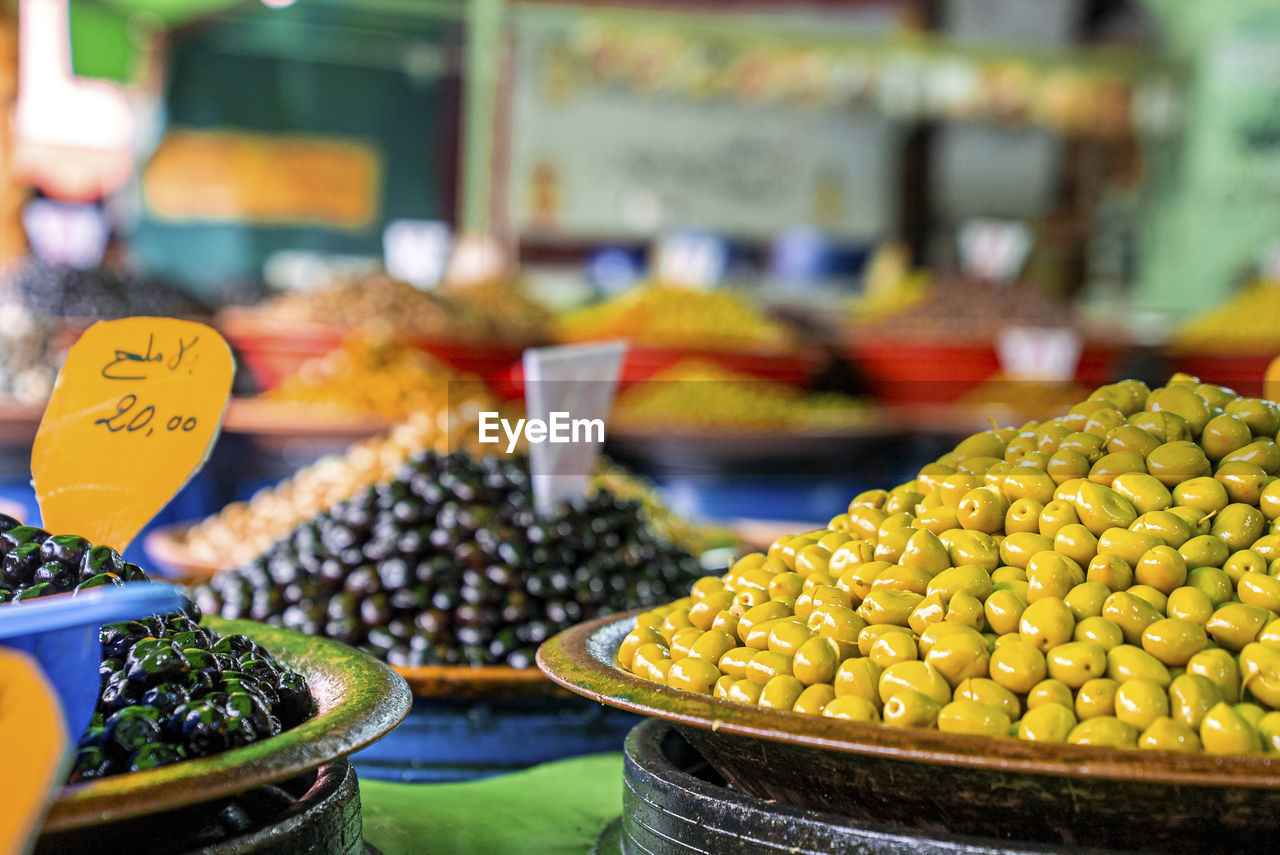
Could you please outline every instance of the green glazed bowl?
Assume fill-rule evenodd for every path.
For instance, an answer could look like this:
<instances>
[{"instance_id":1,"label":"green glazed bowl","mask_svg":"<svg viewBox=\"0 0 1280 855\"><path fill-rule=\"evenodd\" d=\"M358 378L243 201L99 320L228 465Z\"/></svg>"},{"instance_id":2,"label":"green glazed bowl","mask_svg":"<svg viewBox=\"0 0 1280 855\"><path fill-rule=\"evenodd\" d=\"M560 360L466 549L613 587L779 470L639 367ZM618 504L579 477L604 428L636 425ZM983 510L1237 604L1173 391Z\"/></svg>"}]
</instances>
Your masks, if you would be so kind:
<instances>
[{"instance_id":1,"label":"green glazed bowl","mask_svg":"<svg viewBox=\"0 0 1280 855\"><path fill-rule=\"evenodd\" d=\"M243 634L269 650L279 661L306 677L317 707L312 718L274 737L208 757L194 759L148 771L123 774L91 782L66 786L49 808L44 827L48 831L66 830L164 811L228 796L310 771L372 743L393 730L407 715L412 698L405 681L389 668L361 652L332 641L254 622L206 617L204 624L224 635Z\"/></svg>"}]
</instances>

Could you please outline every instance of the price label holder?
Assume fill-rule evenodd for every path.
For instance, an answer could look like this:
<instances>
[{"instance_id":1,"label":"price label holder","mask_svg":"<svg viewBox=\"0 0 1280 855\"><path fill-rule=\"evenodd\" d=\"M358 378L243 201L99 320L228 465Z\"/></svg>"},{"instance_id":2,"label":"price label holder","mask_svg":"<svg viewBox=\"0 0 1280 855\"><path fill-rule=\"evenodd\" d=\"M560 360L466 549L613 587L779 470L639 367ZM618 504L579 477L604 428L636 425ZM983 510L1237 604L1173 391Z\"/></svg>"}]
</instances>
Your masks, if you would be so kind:
<instances>
[{"instance_id":1,"label":"price label holder","mask_svg":"<svg viewBox=\"0 0 1280 855\"><path fill-rule=\"evenodd\" d=\"M452 242L452 235L449 226L441 221L404 219L390 221L383 233L384 264L390 276L406 281L423 290L434 289L444 275Z\"/></svg>"},{"instance_id":2,"label":"price label holder","mask_svg":"<svg viewBox=\"0 0 1280 855\"><path fill-rule=\"evenodd\" d=\"M1032 238L1030 230L1024 223L1018 221L987 218L976 218L966 222L957 234L961 268L966 274L998 282L1010 282L1017 278L1021 272L1032 247Z\"/></svg>"},{"instance_id":3,"label":"price label holder","mask_svg":"<svg viewBox=\"0 0 1280 855\"><path fill-rule=\"evenodd\" d=\"M187 483L206 461L217 436L230 392L235 366L229 346L215 330L201 323L165 318L137 317L96 323L71 347L41 422L32 450L33 482L45 529L75 534L122 551L147 522Z\"/></svg>"},{"instance_id":4,"label":"price label holder","mask_svg":"<svg viewBox=\"0 0 1280 855\"><path fill-rule=\"evenodd\" d=\"M1002 329L997 341L997 354L1002 374L1011 380L1057 383L1069 382L1074 378L1082 350L1080 335L1072 328L1011 326Z\"/></svg>"},{"instance_id":5,"label":"price label holder","mask_svg":"<svg viewBox=\"0 0 1280 855\"><path fill-rule=\"evenodd\" d=\"M599 455L627 344L621 341L569 346L528 349L523 354L526 414L531 425L537 419L550 426L556 419L569 421L570 442L537 442L530 436L530 470L536 510L543 515L550 515L561 505L583 495Z\"/></svg>"},{"instance_id":6,"label":"price label holder","mask_svg":"<svg viewBox=\"0 0 1280 855\"><path fill-rule=\"evenodd\" d=\"M708 233L691 231L674 233L660 239L653 248L652 266L654 280L663 284L680 286L693 290L711 290L724 278L728 267L729 249L724 239Z\"/></svg>"}]
</instances>

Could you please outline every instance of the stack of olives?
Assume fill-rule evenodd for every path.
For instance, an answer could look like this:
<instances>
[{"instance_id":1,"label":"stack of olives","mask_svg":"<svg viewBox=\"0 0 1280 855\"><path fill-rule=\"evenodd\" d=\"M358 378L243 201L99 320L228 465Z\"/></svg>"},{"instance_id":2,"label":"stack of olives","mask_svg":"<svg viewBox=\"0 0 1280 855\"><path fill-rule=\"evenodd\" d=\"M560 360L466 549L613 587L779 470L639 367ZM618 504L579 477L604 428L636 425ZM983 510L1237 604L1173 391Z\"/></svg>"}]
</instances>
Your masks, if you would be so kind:
<instances>
[{"instance_id":1,"label":"stack of olives","mask_svg":"<svg viewBox=\"0 0 1280 855\"><path fill-rule=\"evenodd\" d=\"M154 768L182 760L212 754L274 735L305 720L312 712L312 700L305 679L278 663L270 653L243 635L222 636L199 625L200 611L193 602L184 609L168 615L104 626L101 630L100 697L90 725L80 739L70 778L74 782ZM0 514L0 602L17 604L44 596L148 580L144 571L107 546L94 546L77 535L53 535Z\"/></svg>"},{"instance_id":2,"label":"stack of olives","mask_svg":"<svg viewBox=\"0 0 1280 855\"><path fill-rule=\"evenodd\" d=\"M624 668L671 687L769 708L896 726L1056 742L1226 754L1280 752L1280 484L1280 406L1178 374L1161 390L1131 380L1103 387L1059 418L975 434L895 489L863 492L826 529L779 538L766 553L744 556L724 576L699 579L688 597L640 615L617 655Z\"/></svg>"},{"instance_id":3,"label":"stack of olives","mask_svg":"<svg viewBox=\"0 0 1280 855\"><path fill-rule=\"evenodd\" d=\"M522 459L422 452L405 465L395 479L363 491L302 524L260 556L236 570L218 575L194 594L204 612L265 621L357 646L395 666L442 664L531 666L537 645L560 629L605 612L653 606L698 577L698 560L653 530L639 500L623 499L602 489L548 519L535 515L527 465Z\"/></svg>"}]
</instances>

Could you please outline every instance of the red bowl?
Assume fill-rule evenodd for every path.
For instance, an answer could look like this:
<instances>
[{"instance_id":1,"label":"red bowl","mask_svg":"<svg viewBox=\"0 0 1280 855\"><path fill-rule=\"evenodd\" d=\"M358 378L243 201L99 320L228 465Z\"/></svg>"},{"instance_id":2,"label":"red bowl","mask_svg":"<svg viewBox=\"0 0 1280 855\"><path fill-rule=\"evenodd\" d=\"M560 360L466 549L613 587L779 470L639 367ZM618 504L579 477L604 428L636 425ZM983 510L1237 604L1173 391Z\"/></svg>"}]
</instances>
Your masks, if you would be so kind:
<instances>
[{"instance_id":1,"label":"red bowl","mask_svg":"<svg viewBox=\"0 0 1280 855\"><path fill-rule=\"evenodd\" d=\"M1188 352L1174 353L1175 370L1191 374L1204 381L1230 387L1242 395L1253 397L1262 397L1265 373L1276 354L1268 352L1234 353Z\"/></svg>"},{"instance_id":2,"label":"red bowl","mask_svg":"<svg viewBox=\"0 0 1280 855\"><path fill-rule=\"evenodd\" d=\"M270 389L297 370L308 359L322 356L338 347L345 336L356 330L346 327L311 324L300 324L281 327L245 314L219 316L216 325L247 365L262 390ZM487 381L500 377L524 349L514 345L470 342L405 335L406 343L431 355L461 372L478 375Z\"/></svg>"},{"instance_id":3,"label":"red bowl","mask_svg":"<svg viewBox=\"0 0 1280 855\"><path fill-rule=\"evenodd\" d=\"M892 403L949 403L957 401L967 392L989 379L999 371L1000 363L993 343L977 341L957 344L859 337L846 341L845 352L862 373L874 394L882 400ZM1099 385L1114 380L1113 372L1120 355L1119 348L1086 342L1073 380L1084 385Z\"/></svg>"}]
</instances>

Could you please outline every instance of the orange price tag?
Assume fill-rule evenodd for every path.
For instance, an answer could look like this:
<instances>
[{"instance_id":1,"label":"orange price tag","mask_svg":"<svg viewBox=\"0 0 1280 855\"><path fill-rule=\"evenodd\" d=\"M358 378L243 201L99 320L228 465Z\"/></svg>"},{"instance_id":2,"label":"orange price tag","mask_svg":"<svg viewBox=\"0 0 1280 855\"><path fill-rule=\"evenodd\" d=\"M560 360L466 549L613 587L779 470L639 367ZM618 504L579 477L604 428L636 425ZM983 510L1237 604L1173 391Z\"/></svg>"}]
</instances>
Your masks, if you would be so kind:
<instances>
[{"instance_id":1,"label":"orange price tag","mask_svg":"<svg viewBox=\"0 0 1280 855\"><path fill-rule=\"evenodd\" d=\"M38 830L49 799L65 772L64 760L70 747L56 693L35 662L20 652L0 649L0 737L6 746L5 793L0 802L0 855L18 855L28 851Z\"/></svg>"},{"instance_id":2,"label":"orange price tag","mask_svg":"<svg viewBox=\"0 0 1280 855\"><path fill-rule=\"evenodd\" d=\"M199 323L166 318L139 317L93 324L71 348L39 427L32 451L33 482L46 530L73 533L123 551L140 529L169 501L204 463L220 428L234 373L234 360L224 339L214 329Z\"/></svg>"}]
</instances>

